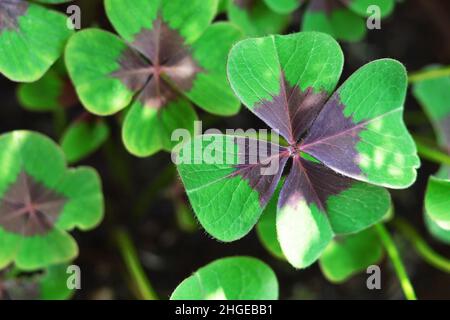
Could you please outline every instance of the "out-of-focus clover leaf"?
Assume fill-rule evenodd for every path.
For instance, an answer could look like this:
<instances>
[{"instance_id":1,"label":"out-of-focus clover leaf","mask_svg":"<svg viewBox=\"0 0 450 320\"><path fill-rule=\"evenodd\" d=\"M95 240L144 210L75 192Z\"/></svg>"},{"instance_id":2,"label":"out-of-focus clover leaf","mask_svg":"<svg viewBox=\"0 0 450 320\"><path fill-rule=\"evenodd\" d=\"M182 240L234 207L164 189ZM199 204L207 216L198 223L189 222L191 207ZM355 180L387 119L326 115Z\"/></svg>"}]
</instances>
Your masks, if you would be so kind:
<instances>
[{"instance_id":1,"label":"out-of-focus clover leaf","mask_svg":"<svg viewBox=\"0 0 450 320\"><path fill-rule=\"evenodd\" d=\"M241 32L231 24L225 22L211 23L217 11L218 0L191 0L187 6L185 0L105 0L105 6L108 17L120 37L108 32L97 29L88 29L77 33L70 39L66 49L66 64L71 78L82 103L91 112L98 115L111 115L131 105L123 123L122 137L126 148L136 156L149 156L162 149L169 150L177 144L170 139L174 129L187 128L192 134L197 116L192 106L191 102L211 113L228 116L238 112L240 105L229 87L226 77L226 58L231 45L241 38Z\"/></svg>"},{"instance_id":2,"label":"out-of-focus clover leaf","mask_svg":"<svg viewBox=\"0 0 450 320\"><path fill-rule=\"evenodd\" d=\"M24 108L30 111L43 112L53 111L57 114L67 114L67 110L75 107L80 104L78 98L67 74L64 64L62 62L56 64L38 81L31 83L25 83L18 86L17 94L19 101ZM83 111L81 115L75 118L64 131L60 140L60 143L69 163L74 163L83 159L98 150L108 138L110 133L109 127L102 118L94 116Z\"/></svg>"},{"instance_id":3,"label":"out-of-focus clover leaf","mask_svg":"<svg viewBox=\"0 0 450 320\"><path fill-rule=\"evenodd\" d=\"M30 275L26 274L19 274L9 277L7 271L3 272L3 276L0 274L0 300L64 300L68 299L74 294L73 290L68 288L67 283L68 276L67 269L68 265L64 264L58 264L60 265L51 266L35 274Z\"/></svg>"},{"instance_id":4,"label":"out-of-focus clover leaf","mask_svg":"<svg viewBox=\"0 0 450 320\"><path fill-rule=\"evenodd\" d=\"M277 300L279 290L276 276L270 267L261 261L251 257L231 257L217 260L201 268L181 283L178 286L172 294L171 300Z\"/></svg>"},{"instance_id":5,"label":"out-of-focus clover leaf","mask_svg":"<svg viewBox=\"0 0 450 320\"><path fill-rule=\"evenodd\" d=\"M38 133L27 131L14 131L0 136L0 269L12 263L22 270L34 270L69 261L76 257L78 253L77 244L67 231L77 228L83 230L89 230L98 225L102 219L104 207L100 179L94 168L82 167L71 169L67 168L63 152L53 141Z\"/></svg>"},{"instance_id":6,"label":"out-of-focus clover leaf","mask_svg":"<svg viewBox=\"0 0 450 320\"><path fill-rule=\"evenodd\" d=\"M277 33L281 33L287 26L290 21L290 16L285 14L280 14L270 9L263 0L230 0L228 6L228 18L235 24L248 36L260 36Z\"/></svg>"},{"instance_id":7,"label":"out-of-focus clover leaf","mask_svg":"<svg viewBox=\"0 0 450 320\"><path fill-rule=\"evenodd\" d=\"M0 0L0 72L13 81L24 82L32 82L40 79L50 67L60 56L67 40L73 32L68 26L68 18L63 14L46 8L34 2L23 0ZM36 0L36 2L48 4L55 4L69 2L73 0Z\"/></svg>"},{"instance_id":8,"label":"out-of-focus clover leaf","mask_svg":"<svg viewBox=\"0 0 450 320\"><path fill-rule=\"evenodd\" d=\"M450 154L450 76L424 80L416 82L413 87L413 94L420 103L432 124L437 137L437 141L440 147L448 154ZM425 221L430 232L438 239L446 243L450 243L450 213L449 209L450 203L450 167L443 165L439 170L436 175L429 178L428 184L425 196ZM434 70L440 66L432 66L425 69L428 70Z\"/></svg>"},{"instance_id":9,"label":"out-of-focus clover leaf","mask_svg":"<svg viewBox=\"0 0 450 320\"><path fill-rule=\"evenodd\" d=\"M283 14L289 13L300 7L301 4L306 3L306 7L302 22L302 31L316 31L325 32L338 39L349 41L357 41L361 39L365 36L367 29L365 19L373 13L379 13L380 17L387 17L392 11L395 4L394 0L312 0L307 1L299 0L264 0L269 7L276 12Z\"/></svg>"}]
</instances>

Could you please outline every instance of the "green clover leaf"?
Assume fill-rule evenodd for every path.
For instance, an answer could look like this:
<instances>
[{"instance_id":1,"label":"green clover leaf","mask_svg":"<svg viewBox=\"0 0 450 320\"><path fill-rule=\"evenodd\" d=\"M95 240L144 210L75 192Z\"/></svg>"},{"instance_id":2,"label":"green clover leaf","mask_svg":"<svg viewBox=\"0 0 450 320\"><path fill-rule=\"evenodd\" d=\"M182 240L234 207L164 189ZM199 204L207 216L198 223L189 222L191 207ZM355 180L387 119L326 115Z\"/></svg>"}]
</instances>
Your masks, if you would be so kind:
<instances>
[{"instance_id":1,"label":"green clover leaf","mask_svg":"<svg viewBox=\"0 0 450 320\"><path fill-rule=\"evenodd\" d=\"M230 257L217 260L200 269L181 283L178 286L172 294L171 300L274 300L278 299L278 282L275 274L269 266L257 259L250 257Z\"/></svg>"},{"instance_id":2,"label":"green clover leaf","mask_svg":"<svg viewBox=\"0 0 450 320\"><path fill-rule=\"evenodd\" d=\"M368 8L373 5L377 5L381 17L386 17L393 11L395 0L379 0L375 1L371 0L310 0L307 3L302 23L302 31L316 31L325 32L331 35L337 39L348 41L357 41L362 39L365 35L367 30L366 25L365 18L370 15ZM297 9L305 1L301 0L264 0L269 7L274 11L281 14L287 14Z\"/></svg>"},{"instance_id":3,"label":"green clover leaf","mask_svg":"<svg viewBox=\"0 0 450 320\"><path fill-rule=\"evenodd\" d=\"M24 82L32 82L41 78L44 74L60 56L67 40L73 32L67 25L68 18L62 14L46 8L37 4L23 0L0 0L0 72L13 81ZM53 4L68 2L72 0L41 0L37 2Z\"/></svg>"},{"instance_id":4,"label":"green clover leaf","mask_svg":"<svg viewBox=\"0 0 450 320\"><path fill-rule=\"evenodd\" d=\"M437 137L438 144L446 153L450 154L450 76L424 80L414 83L413 90L413 94L420 103L432 124ZM430 233L438 239L446 243L450 243L450 216L448 210L450 191L450 166L443 165L435 176L430 176L425 196L425 221ZM426 70L433 70L439 68L439 66L430 66Z\"/></svg>"},{"instance_id":5,"label":"green clover leaf","mask_svg":"<svg viewBox=\"0 0 450 320\"><path fill-rule=\"evenodd\" d=\"M228 9L227 14L230 21L236 25L248 36L261 36L269 34L280 33L286 28L290 20L289 16L285 14L280 14L272 10L261 0L230 0L228 4Z\"/></svg>"},{"instance_id":6,"label":"green clover leaf","mask_svg":"<svg viewBox=\"0 0 450 320\"><path fill-rule=\"evenodd\" d=\"M182 147L178 160L178 170L193 208L200 222L207 232L221 241L233 241L245 236L254 226L273 195L288 160L291 161L290 171L277 197L277 234L283 253L291 264L298 268L307 267L317 259L335 234L346 234L361 231L380 221L390 208L390 195L384 187L401 189L409 186L416 180L416 169L420 164L415 145L404 124L402 117L407 85L406 72L403 66L395 60L384 59L371 62L359 69L333 93L341 73L343 62L343 54L337 42L328 35L312 31L284 36L273 36L244 40L235 45L229 54L228 75L231 86L244 105L289 142L287 147L251 138L227 135L208 135L196 137ZM277 165L271 174L262 173L269 163ZM259 160L255 163L250 162L251 158Z\"/></svg>"},{"instance_id":7,"label":"green clover leaf","mask_svg":"<svg viewBox=\"0 0 450 320\"><path fill-rule=\"evenodd\" d=\"M51 266L39 273L30 275L21 273L10 277L8 270L3 271L3 277L0 272L0 300L64 300L68 299L73 295L74 291L68 288L67 283L68 274L66 273L68 264L61 264L57 265Z\"/></svg>"},{"instance_id":8,"label":"green clover leaf","mask_svg":"<svg viewBox=\"0 0 450 320\"><path fill-rule=\"evenodd\" d=\"M191 0L188 6L181 0L162 1L158 0L105 0L107 16L120 36L96 29L88 29L76 34L70 39L66 49L66 64L71 78L82 103L91 112L98 115L111 115L131 105L124 121L122 135L125 146L134 155L143 157L151 155L162 149L169 150L176 144L169 140L173 129L184 128L193 133L194 122L197 118L191 102L209 112L220 115L232 115L238 112L240 105L227 84L226 73L226 58L231 45L242 37L240 31L231 24L223 22L211 23L217 11L217 0Z\"/></svg>"},{"instance_id":9,"label":"green clover leaf","mask_svg":"<svg viewBox=\"0 0 450 320\"><path fill-rule=\"evenodd\" d=\"M95 170L87 167L81 167L73 169L67 169L63 153L54 142L40 134L27 131L16 131L0 135L0 161L1 165L0 186L0 269L14 262L17 267L23 270L33 270L68 261L77 256L78 250L76 242L67 232L75 228L86 230L92 229L101 222L103 214L103 198L100 179Z\"/></svg>"}]
</instances>

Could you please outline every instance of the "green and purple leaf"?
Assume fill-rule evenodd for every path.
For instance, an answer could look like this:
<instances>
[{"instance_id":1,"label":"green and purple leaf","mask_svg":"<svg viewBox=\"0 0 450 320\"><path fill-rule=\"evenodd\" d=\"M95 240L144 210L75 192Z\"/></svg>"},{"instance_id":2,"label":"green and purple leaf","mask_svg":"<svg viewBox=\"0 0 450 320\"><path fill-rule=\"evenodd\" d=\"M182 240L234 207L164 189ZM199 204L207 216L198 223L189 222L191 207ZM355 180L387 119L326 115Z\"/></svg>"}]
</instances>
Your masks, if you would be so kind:
<instances>
[{"instance_id":1,"label":"green and purple leaf","mask_svg":"<svg viewBox=\"0 0 450 320\"><path fill-rule=\"evenodd\" d=\"M275 274L269 266L256 258L241 256L243 257L230 257L217 260L201 268L192 275L179 284L171 296L170 300L277 300L279 293L278 282Z\"/></svg>"},{"instance_id":2,"label":"green and purple leaf","mask_svg":"<svg viewBox=\"0 0 450 320\"><path fill-rule=\"evenodd\" d=\"M230 0L228 6L228 17L230 21L236 25L248 36L265 36L263 35L282 33L289 23L290 19L288 15L276 13L266 6L263 0Z\"/></svg>"},{"instance_id":3,"label":"green and purple leaf","mask_svg":"<svg viewBox=\"0 0 450 320\"><path fill-rule=\"evenodd\" d=\"M249 109L292 144L306 131L337 84L342 70L343 62L343 53L335 40L326 34L310 32L311 33L300 33L284 36L273 36L243 40L233 47L230 53L228 67L228 74L231 86L238 97Z\"/></svg>"},{"instance_id":4,"label":"green and purple leaf","mask_svg":"<svg viewBox=\"0 0 450 320\"><path fill-rule=\"evenodd\" d=\"M320 164L296 157L294 157L291 170L280 193L276 222L278 239L285 257L295 268L304 268L316 261L335 234L345 234L358 232L380 221L389 209L390 205L389 193L383 188L356 181L338 174Z\"/></svg>"},{"instance_id":5,"label":"green and purple leaf","mask_svg":"<svg viewBox=\"0 0 450 320\"><path fill-rule=\"evenodd\" d=\"M42 273L34 274L21 274L13 276L8 276L8 268L3 272L4 276L0 272L0 300L64 300L68 299L73 295L74 291L68 288L67 283L68 276L67 271L68 264L61 264L46 268Z\"/></svg>"},{"instance_id":6,"label":"green and purple leaf","mask_svg":"<svg viewBox=\"0 0 450 320\"><path fill-rule=\"evenodd\" d=\"M213 135L206 135L196 137L182 147L178 159L178 170L193 208L200 223L209 234L222 241L233 241L243 237L250 231L257 222L264 208L270 199L277 185L287 160L285 148L263 141L237 136ZM266 169L275 171L264 175Z\"/></svg>"},{"instance_id":7,"label":"green and purple leaf","mask_svg":"<svg viewBox=\"0 0 450 320\"><path fill-rule=\"evenodd\" d=\"M13 81L26 82L32 82L41 78L44 74L60 56L63 50L66 41L73 32L67 25L67 17L62 14L48 9L34 3L28 2L24 0L0 0L0 72ZM46 3L59 3L68 1L50 1L39 1Z\"/></svg>"},{"instance_id":8,"label":"green and purple leaf","mask_svg":"<svg viewBox=\"0 0 450 320\"><path fill-rule=\"evenodd\" d=\"M0 161L1 165L0 184L0 269L13 262L22 270L34 270L54 264L68 261L76 257L78 250L75 240L65 231L76 227L83 230L91 229L101 221L103 214L103 199L100 180L95 170L85 167L67 170L63 153L53 141L39 134L26 131L16 131L0 136Z\"/></svg>"},{"instance_id":9,"label":"green and purple leaf","mask_svg":"<svg viewBox=\"0 0 450 320\"><path fill-rule=\"evenodd\" d=\"M381 59L367 64L354 73L332 96L325 105L307 134L300 146L301 150L313 156L324 164L337 172L355 179L382 186L393 188L406 188L414 182L416 177L416 170L420 165L415 145L403 121L403 107L407 86L407 78L405 69L398 61L387 59Z\"/></svg>"}]
</instances>

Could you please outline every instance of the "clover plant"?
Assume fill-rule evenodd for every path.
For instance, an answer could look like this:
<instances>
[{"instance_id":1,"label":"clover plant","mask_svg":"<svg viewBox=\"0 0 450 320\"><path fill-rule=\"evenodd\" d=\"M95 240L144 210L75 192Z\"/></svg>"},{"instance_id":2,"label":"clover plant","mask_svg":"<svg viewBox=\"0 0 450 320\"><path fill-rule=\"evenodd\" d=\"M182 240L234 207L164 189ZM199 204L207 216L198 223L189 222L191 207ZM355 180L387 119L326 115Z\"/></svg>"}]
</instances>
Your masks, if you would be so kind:
<instances>
[{"instance_id":1,"label":"clover plant","mask_svg":"<svg viewBox=\"0 0 450 320\"><path fill-rule=\"evenodd\" d=\"M90 155L103 145L108 138L110 133L109 127L101 117L97 117L81 110L77 110L77 114L67 127L65 123L65 119L69 110L75 108L79 105L79 101L65 69L63 63L56 63L42 78L35 82L31 83L24 83L18 86L17 95L22 106L29 111L42 112L54 111L55 121L62 117L61 123L63 131L60 140L60 144L64 152L69 163L73 163L81 160Z\"/></svg>"},{"instance_id":2,"label":"clover plant","mask_svg":"<svg viewBox=\"0 0 450 320\"><path fill-rule=\"evenodd\" d=\"M384 251L383 246L374 228L369 228L353 234L340 235L331 240L319 258L319 264L323 274L328 280L334 283L340 283L346 281L352 276L365 270L371 265L376 264L381 261ZM258 236L265 248L274 256L282 260L286 260L278 240L276 227L277 205L277 195L283 182L282 180L275 192L275 196L268 203L256 227ZM384 220L389 219L392 215L392 211L390 208L383 218Z\"/></svg>"},{"instance_id":3,"label":"clover plant","mask_svg":"<svg viewBox=\"0 0 450 320\"><path fill-rule=\"evenodd\" d=\"M75 292L67 287L67 278L68 276L66 272L67 268L66 264L57 265L51 266L40 272L35 274L28 274L19 272L16 270L7 270L0 273L0 300L64 300L70 298L73 294Z\"/></svg>"},{"instance_id":4,"label":"clover plant","mask_svg":"<svg viewBox=\"0 0 450 320\"><path fill-rule=\"evenodd\" d=\"M278 282L276 276L270 267L258 259L242 256L244 257L232 257L219 259L201 268L192 275L179 284L171 296L171 300L273 300L278 299Z\"/></svg>"},{"instance_id":5,"label":"clover plant","mask_svg":"<svg viewBox=\"0 0 450 320\"><path fill-rule=\"evenodd\" d=\"M436 133L438 143L444 152L450 155L450 76L445 76L432 79L423 80L416 83L413 88L413 93L420 103L431 122ZM450 213L448 209L450 205L450 166L446 165L442 165L436 175L429 178L425 198L425 221L431 233L439 239L450 244ZM438 68L438 66L434 66L427 69L432 70Z\"/></svg>"},{"instance_id":6,"label":"clover plant","mask_svg":"<svg viewBox=\"0 0 450 320\"><path fill-rule=\"evenodd\" d=\"M67 40L73 32L67 25L67 17L62 14L46 8L39 4L24 0L0 0L0 72L13 81L26 82L30 82L38 80L51 66L60 56ZM69 2L73 0L36 0L42 4L53 4Z\"/></svg>"},{"instance_id":7,"label":"clover plant","mask_svg":"<svg viewBox=\"0 0 450 320\"><path fill-rule=\"evenodd\" d=\"M286 28L290 20L289 14L280 14L270 9L263 0L228 0L228 9L227 14L230 21L239 26L244 33L248 36L259 36L276 33L279 33Z\"/></svg>"},{"instance_id":8,"label":"clover plant","mask_svg":"<svg viewBox=\"0 0 450 320\"><path fill-rule=\"evenodd\" d=\"M187 6L184 0L165 1L153 0L105 0L105 6L108 17L120 37L108 32L97 29L88 29L77 33L70 39L66 49L65 59L71 79L82 102L89 111L98 115L111 115L131 105L124 120L122 135L125 146L133 154L139 156L148 156L162 149L169 150L175 145L170 139L173 129L186 128L193 132L194 127L193 123L197 118L192 102L210 113L221 115L232 115L238 112L240 105L227 84L225 69L227 55L231 45L241 37L240 31L231 24L224 22L211 23L217 11L218 0L192 0Z\"/></svg>"},{"instance_id":9,"label":"clover plant","mask_svg":"<svg viewBox=\"0 0 450 320\"><path fill-rule=\"evenodd\" d=\"M310 0L306 1L300 0L264 0L269 7L274 11L283 14L289 13L300 7L304 2L306 7L303 15L302 26L302 31L319 31L328 33L338 39L350 41L357 41L364 37L367 31L365 18L373 12L368 12L368 8L372 5L377 5L380 11L381 17L386 17L393 11L395 0Z\"/></svg>"},{"instance_id":10,"label":"clover plant","mask_svg":"<svg viewBox=\"0 0 450 320\"><path fill-rule=\"evenodd\" d=\"M67 231L77 228L83 230L93 229L101 221L103 214L103 199L100 179L94 169L86 167L68 169L64 155L57 145L48 138L38 133L27 131L15 131L0 135L0 270L13 262L21 270L35 270L59 263L70 261L78 255L78 248L75 241Z\"/></svg>"},{"instance_id":11,"label":"clover plant","mask_svg":"<svg viewBox=\"0 0 450 320\"><path fill-rule=\"evenodd\" d=\"M180 150L178 170L196 215L207 232L221 241L234 241L246 235L256 223L275 190L287 161L291 159L291 167L277 198L277 234L283 253L291 264L298 268L307 267L316 260L335 235L358 232L380 221L390 207L390 195L384 187L400 189L410 186L416 180L416 170L420 164L415 145L402 119L407 83L406 71L399 62L389 59L373 61L360 68L335 91L343 66L343 54L337 42L331 37L322 33L307 32L283 36L273 36L243 40L231 49L228 64L228 76L233 90L246 107L287 140L288 146L277 146L278 152L268 155L256 164L249 164L245 156L247 143L257 144L260 150L265 143L256 143L250 138L222 135L198 136ZM223 148L214 148L214 158L221 154L231 155L232 164L208 163L197 157L196 146L206 148L218 140ZM278 162L278 171L270 175L262 175L261 168L267 165L268 160Z\"/></svg>"}]
</instances>

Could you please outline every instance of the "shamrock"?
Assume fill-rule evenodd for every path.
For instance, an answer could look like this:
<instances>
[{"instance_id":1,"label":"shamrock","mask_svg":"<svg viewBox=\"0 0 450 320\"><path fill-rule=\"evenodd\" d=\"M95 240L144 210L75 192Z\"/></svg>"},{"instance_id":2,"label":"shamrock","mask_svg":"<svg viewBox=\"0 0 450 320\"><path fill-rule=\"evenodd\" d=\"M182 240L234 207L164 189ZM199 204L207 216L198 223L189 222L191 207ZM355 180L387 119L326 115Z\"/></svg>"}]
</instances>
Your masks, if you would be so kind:
<instances>
[{"instance_id":1,"label":"shamrock","mask_svg":"<svg viewBox=\"0 0 450 320\"><path fill-rule=\"evenodd\" d=\"M219 259L203 267L179 284L172 294L171 300L277 300L279 290L276 275L270 267L261 261L252 257L240 256Z\"/></svg>"},{"instance_id":2,"label":"shamrock","mask_svg":"<svg viewBox=\"0 0 450 320\"><path fill-rule=\"evenodd\" d=\"M360 68L332 94L342 71L343 54L339 45L331 36L322 33L306 32L283 36L272 36L241 41L231 49L228 64L228 78L238 98L256 115L287 140L289 146L282 146L245 137L226 135L199 136L183 146L178 157L178 170L193 208L200 222L207 232L222 241L233 241L246 235L257 222L264 208L272 197L287 161L291 160L291 168L281 188L277 203L277 235L284 255L294 267L305 267L313 263L335 235L359 232L381 220L390 207L390 196L384 187L405 188L414 183L420 163L414 142L408 132L402 118L407 85L406 71L399 62L389 59L376 60ZM205 161L199 147L216 159L226 156L226 161ZM267 175L263 170L269 162L277 164L277 171ZM258 155L256 164L247 159L255 159L254 152ZM259 146L256 150L248 145Z\"/></svg>"},{"instance_id":3,"label":"shamrock","mask_svg":"<svg viewBox=\"0 0 450 320\"><path fill-rule=\"evenodd\" d=\"M110 133L109 127L103 119L86 112L82 107L77 97L74 89L67 74L64 64L59 60L42 78L35 82L31 83L24 83L19 85L17 92L18 99L22 106L29 111L44 112L52 111L55 117L62 119L62 128L55 128L62 131L61 134L60 144L69 163L73 163L81 160L90 155L103 145L108 138ZM74 118L66 128L64 122L70 108L70 114L75 114Z\"/></svg>"},{"instance_id":4,"label":"shamrock","mask_svg":"<svg viewBox=\"0 0 450 320\"><path fill-rule=\"evenodd\" d=\"M60 264L58 265L50 266L41 272L33 274L19 273L18 270L7 270L0 271L0 300L63 300L68 299L72 296L74 291L68 288L67 283L68 275L66 271L68 266L67 264Z\"/></svg>"},{"instance_id":5,"label":"shamrock","mask_svg":"<svg viewBox=\"0 0 450 320\"><path fill-rule=\"evenodd\" d=\"M227 13L229 20L241 28L244 33L249 36L259 36L276 33L279 33L286 28L290 20L289 15L285 14L280 14L270 9L263 0L228 0L228 6Z\"/></svg>"},{"instance_id":6,"label":"shamrock","mask_svg":"<svg viewBox=\"0 0 450 320\"><path fill-rule=\"evenodd\" d=\"M76 227L82 230L87 230L93 228L101 221L103 214L103 199L100 180L95 170L85 167L73 169L67 169L63 153L51 140L40 134L27 131L16 131L0 135L0 269L13 262L22 270L33 270L68 261L76 257L78 250L76 242L66 231Z\"/></svg>"},{"instance_id":7,"label":"shamrock","mask_svg":"<svg viewBox=\"0 0 450 320\"><path fill-rule=\"evenodd\" d=\"M220 115L233 115L239 110L240 105L227 84L226 75L226 57L231 45L239 39L241 35L238 29L228 23L221 22L210 25L217 11L217 0L192 0L187 6L184 0L105 0L106 12L115 29L122 38L98 29L90 29L77 33L70 39L66 49L66 65L77 92L82 102L89 111L98 115L111 115L131 104L124 121L122 135L125 146L133 154L139 156L148 156L162 149L169 150L175 145L170 139L173 129L185 128L193 132L193 122L198 118L190 103L192 102L209 112Z\"/></svg>"},{"instance_id":8,"label":"shamrock","mask_svg":"<svg viewBox=\"0 0 450 320\"><path fill-rule=\"evenodd\" d=\"M374 12L367 10L374 5L378 7L382 18L392 13L395 1L393 0L309 0L303 17L302 26L302 31L318 31L325 32L339 39L350 41L357 41L364 37L367 31L365 18ZM294 11L305 1L301 0L264 0L271 9L281 14L285 14Z\"/></svg>"},{"instance_id":9,"label":"shamrock","mask_svg":"<svg viewBox=\"0 0 450 320\"><path fill-rule=\"evenodd\" d=\"M23 0L0 0L0 72L13 81L30 82L38 80L60 56L62 52L66 41L72 33L67 23L67 17L62 14L47 9L37 4ZM41 3L54 4L68 2L73 0L36 0Z\"/></svg>"},{"instance_id":10,"label":"shamrock","mask_svg":"<svg viewBox=\"0 0 450 320\"><path fill-rule=\"evenodd\" d=\"M419 81L413 85L413 94L420 103L431 122L436 133L439 146L450 156L450 76L437 78ZM450 202L450 167L444 164L437 173L429 178L428 184L425 196L425 220L429 230L436 238L446 243L450 243L450 214L448 209ZM439 66L433 66L426 69L431 70L439 68Z\"/></svg>"}]
</instances>

